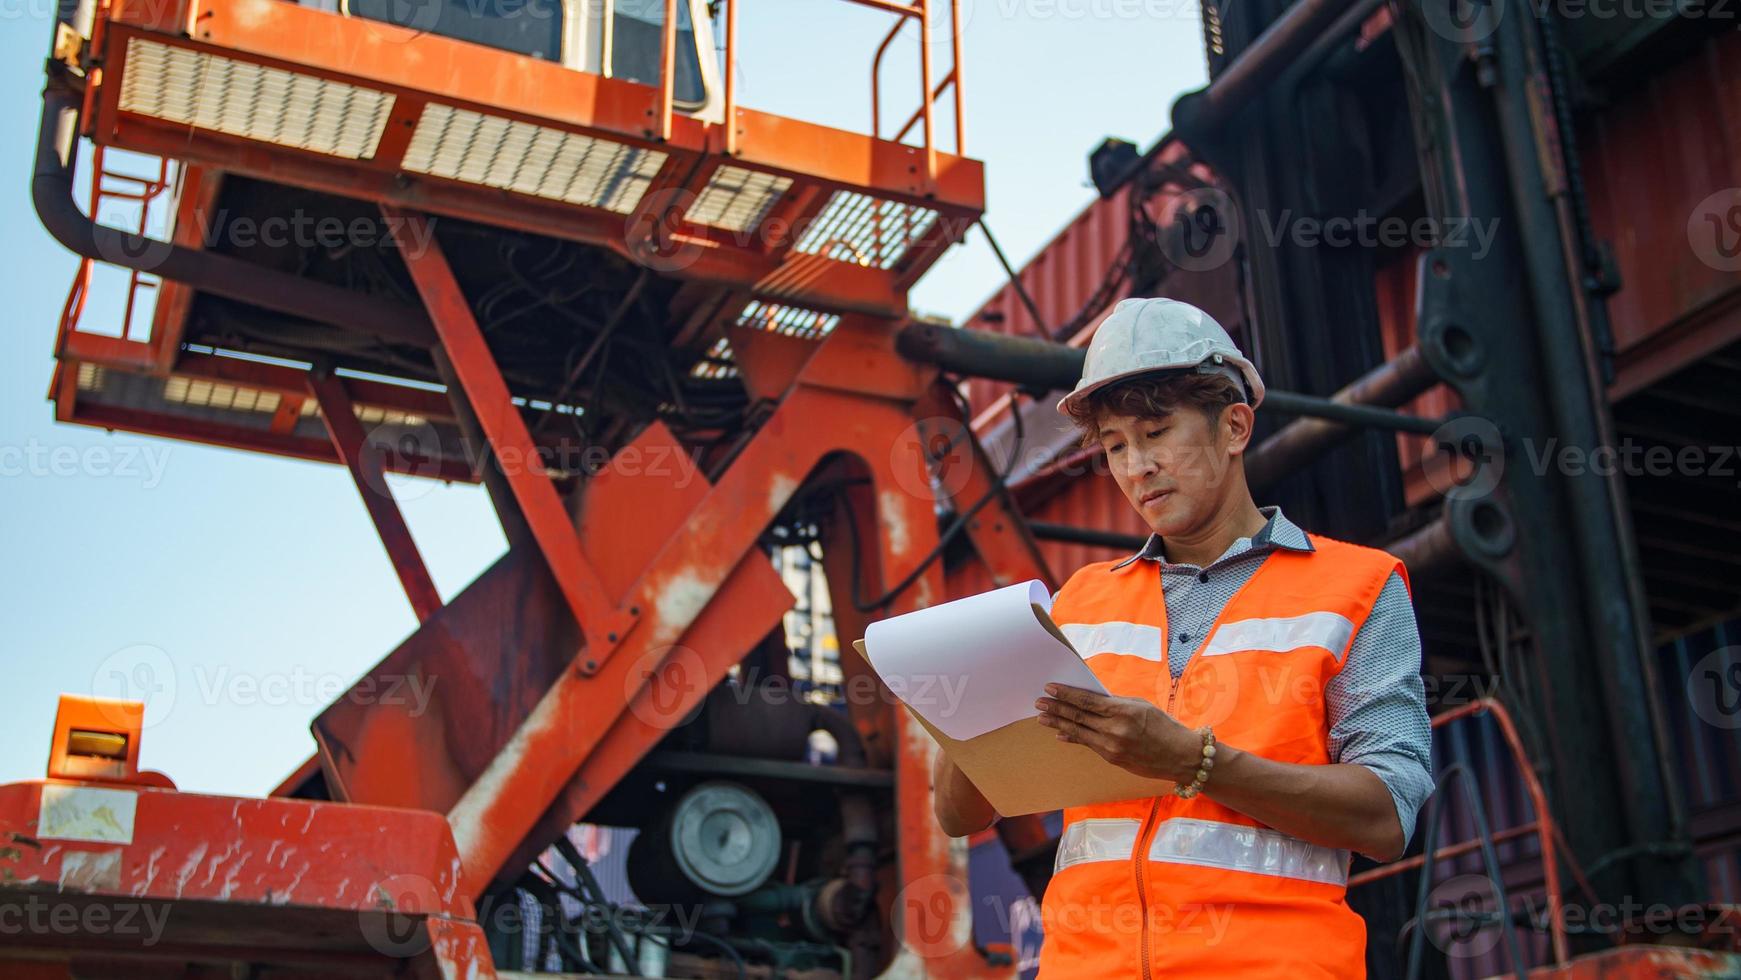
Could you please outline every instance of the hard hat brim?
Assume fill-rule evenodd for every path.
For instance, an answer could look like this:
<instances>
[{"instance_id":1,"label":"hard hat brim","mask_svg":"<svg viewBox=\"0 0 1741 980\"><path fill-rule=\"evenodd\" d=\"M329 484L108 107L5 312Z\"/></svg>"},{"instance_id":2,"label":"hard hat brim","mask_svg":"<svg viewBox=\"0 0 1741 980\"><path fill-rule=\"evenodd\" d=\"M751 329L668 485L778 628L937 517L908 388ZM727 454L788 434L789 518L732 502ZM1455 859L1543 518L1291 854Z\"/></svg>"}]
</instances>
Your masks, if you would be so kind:
<instances>
[{"instance_id":1,"label":"hard hat brim","mask_svg":"<svg viewBox=\"0 0 1741 980\"><path fill-rule=\"evenodd\" d=\"M1055 407L1060 414L1069 415L1070 406L1079 404L1096 391L1135 378L1151 375L1158 376L1193 371L1195 366L1166 366L1137 368L1081 385L1059 400ZM1255 409L1263 399L1264 387L1260 379L1254 376L1255 372L1239 366L1239 372L1244 377L1250 398L1249 404Z\"/></svg>"}]
</instances>

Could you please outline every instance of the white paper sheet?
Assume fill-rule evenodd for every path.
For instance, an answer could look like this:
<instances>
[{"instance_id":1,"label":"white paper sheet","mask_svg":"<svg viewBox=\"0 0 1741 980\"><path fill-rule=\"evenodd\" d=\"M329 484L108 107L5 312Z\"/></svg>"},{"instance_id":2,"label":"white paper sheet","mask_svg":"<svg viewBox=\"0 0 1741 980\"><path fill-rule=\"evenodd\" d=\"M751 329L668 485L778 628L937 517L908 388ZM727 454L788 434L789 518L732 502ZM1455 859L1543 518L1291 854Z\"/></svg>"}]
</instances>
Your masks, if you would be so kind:
<instances>
[{"instance_id":1,"label":"white paper sheet","mask_svg":"<svg viewBox=\"0 0 1741 980\"><path fill-rule=\"evenodd\" d=\"M1076 652L1049 631L1034 613L1033 604L1050 611L1051 598L1043 582L1032 580L869 624L864 641L870 663L893 693L950 738L965 740L1037 714L1033 701L1045 693L1045 684L1056 682L1104 694L1106 690Z\"/></svg>"}]
</instances>

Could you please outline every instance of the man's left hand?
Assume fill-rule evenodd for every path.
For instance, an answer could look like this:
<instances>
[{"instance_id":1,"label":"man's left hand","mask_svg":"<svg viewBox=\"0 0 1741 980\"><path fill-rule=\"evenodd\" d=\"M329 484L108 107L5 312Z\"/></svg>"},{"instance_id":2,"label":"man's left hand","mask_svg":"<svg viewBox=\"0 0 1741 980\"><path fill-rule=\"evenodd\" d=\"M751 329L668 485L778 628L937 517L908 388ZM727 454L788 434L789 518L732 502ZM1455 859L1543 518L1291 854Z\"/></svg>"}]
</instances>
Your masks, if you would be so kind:
<instances>
[{"instance_id":1,"label":"man's left hand","mask_svg":"<svg viewBox=\"0 0 1741 980\"><path fill-rule=\"evenodd\" d=\"M1188 782L1194 777L1201 755L1202 737L1153 704L1140 698L1104 695L1067 685L1047 684L1047 695L1035 701L1041 723L1056 730L1058 739L1086 745L1110 762L1140 776Z\"/></svg>"}]
</instances>

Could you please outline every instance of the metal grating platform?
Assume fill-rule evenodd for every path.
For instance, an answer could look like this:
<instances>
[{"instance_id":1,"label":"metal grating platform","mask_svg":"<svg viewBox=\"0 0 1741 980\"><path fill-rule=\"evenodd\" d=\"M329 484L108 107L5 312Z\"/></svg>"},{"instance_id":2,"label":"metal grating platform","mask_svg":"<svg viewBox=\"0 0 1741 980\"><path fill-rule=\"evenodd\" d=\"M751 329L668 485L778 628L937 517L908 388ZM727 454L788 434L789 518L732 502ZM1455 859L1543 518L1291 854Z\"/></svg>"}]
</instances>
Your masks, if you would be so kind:
<instances>
[{"instance_id":1,"label":"metal grating platform","mask_svg":"<svg viewBox=\"0 0 1741 980\"><path fill-rule=\"evenodd\" d=\"M626 214L634 211L667 158L667 154L431 102L425 106L402 164L408 171Z\"/></svg>"},{"instance_id":2,"label":"metal grating platform","mask_svg":"<svg viewBox=\"0 0 1741 980\"><path fill-rule=\"evenodd\" d=\"M806 227L795 247L796 251L880 269L892 269L924 238L938 218L938 212L932 209L873 197L857 192L840 190L835 192L817 218Z\"/></svg>"},{"instance_id":3,"label":"metal grating platform","mask_svg":"<svg viewBox=\"0 0 1741 980\"><path fill-rule=\"evenodd\" d=\"M127 63L119 104L120 110L197 128L303 150L354 159L374 157L396 98L389 93L134 37L127 44Z\"/></svg>"}]
</instances>

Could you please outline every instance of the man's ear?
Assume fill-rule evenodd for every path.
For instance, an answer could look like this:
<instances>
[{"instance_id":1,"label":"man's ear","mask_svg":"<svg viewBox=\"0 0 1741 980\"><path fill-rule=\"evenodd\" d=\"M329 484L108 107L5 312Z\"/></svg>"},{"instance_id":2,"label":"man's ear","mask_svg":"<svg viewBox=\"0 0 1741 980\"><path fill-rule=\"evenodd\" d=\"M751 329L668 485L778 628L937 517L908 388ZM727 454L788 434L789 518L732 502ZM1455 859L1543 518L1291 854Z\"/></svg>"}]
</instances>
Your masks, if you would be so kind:
<instances>
[{"instance_id":1,"label":"man's ear","mask_svg":"<svg viewBox=\"0 0 1741 980\"><path fill-rule=\"evenodd\" d=\"M1249 444L1254 432L1255 412L1251 406L1243 402L1238 402L1223 408L1219 427L1228 439L1228 450L1231 455L1243 454Z\"/></svg>"}]
</instances>

